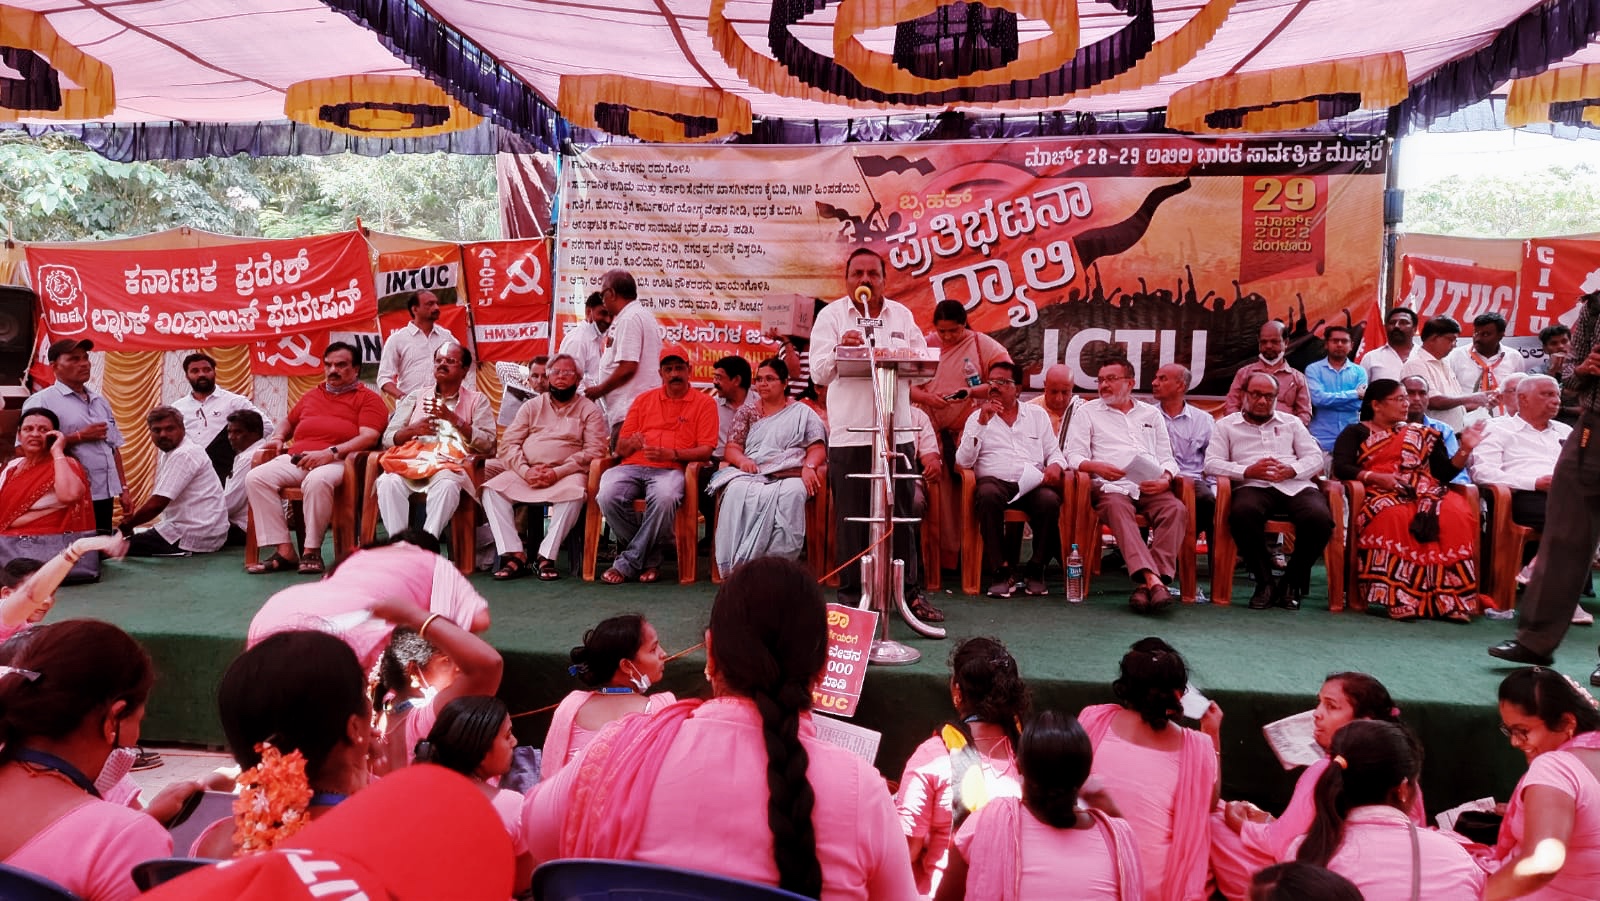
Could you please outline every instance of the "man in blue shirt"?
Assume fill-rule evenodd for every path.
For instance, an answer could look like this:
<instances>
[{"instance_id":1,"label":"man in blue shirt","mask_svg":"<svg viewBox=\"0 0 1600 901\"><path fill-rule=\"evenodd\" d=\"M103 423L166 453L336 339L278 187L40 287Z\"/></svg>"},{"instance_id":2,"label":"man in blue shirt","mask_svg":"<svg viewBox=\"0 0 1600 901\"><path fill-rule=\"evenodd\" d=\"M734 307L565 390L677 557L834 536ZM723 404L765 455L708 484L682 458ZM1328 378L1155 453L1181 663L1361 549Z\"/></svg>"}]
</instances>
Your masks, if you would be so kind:
<instances>
[{"instance_id":1,"label":"man in blue shirt","mask_svg":"<svg viewBox=\"0 0 1600 901\"><path fill-rule=\"evenodd\" d=\"M1336 438L1344 428L1357 422L1362 399L1368 380L1364 369L1349 358L1353 344L1350 328L1331 324L1323 332L1327 356L1306 366L1305 375L1309 385L1313 411L1308 430L1325 453L1331 453Z\"/></svg>"},{"instance_id":2,"label":"man in blue shirt","mask_svg":"<svg viewBox=\"0 0 1600 901\"><path fill-rule=\"evenodd\" d=\"M94 347L90 340L62 339L49 345L47 356L56 380L54 384L35 393L22 405L25 410L43 406L56 414L68 451L83 467L89 479L97 532L110 535L113 525L113 500L120 499L126 516L135 509L123 475L123 463L119 450L123 442L109 404L103 396L90 391L87 384L91 375L90 350Z\"/></svg>"},{"instance_id":3,"label":"man in blue shirt","mask_svg":"<svg viewBox=\"0 0 1600 901\"><path fill-rule=\"evenodd\" d=\"M1408 421L1421 423L1434 429L1440 433L1445 451L1453 457L1459 448L1459 441L1455 430L1443 422L1426 415L1427 403L1430 389L1426 380L1417 374L1402 378L1401 383L1407 394L1409 405ZM1470 478L1468 470L1464 468L1451 482L1470 485Z\"/></svg>"}]
</instances>

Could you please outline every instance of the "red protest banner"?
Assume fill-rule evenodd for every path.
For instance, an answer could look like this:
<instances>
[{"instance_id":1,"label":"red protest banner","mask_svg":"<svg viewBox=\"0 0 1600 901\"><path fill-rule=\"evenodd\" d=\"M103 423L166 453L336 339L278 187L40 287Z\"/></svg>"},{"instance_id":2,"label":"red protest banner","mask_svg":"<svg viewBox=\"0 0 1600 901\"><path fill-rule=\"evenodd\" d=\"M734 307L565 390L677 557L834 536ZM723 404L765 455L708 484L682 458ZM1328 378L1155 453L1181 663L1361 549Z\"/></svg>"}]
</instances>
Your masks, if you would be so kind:
<instances>
[{"instance_id":1,"label":"red protest banner","mask_svg":"<svg viewBox=\"0 0 1600 901\"><path fill-rule=\"evenodd\" d=\"M471 310L474 336L479 359L485 362L525 362L535 356L551 352L550 329L552 294L551 270L548 243L541 239L529 240L482 242L463 245L463 280Z\"/></svg>"},{"instance_id":2,"label":"red protest banner","mask_svg":"<svg viewBox=\"0 0 1600 901\"><path fill-rule=\"evenodd\" d=\"M1537 334L1539 330L1558 321L1571 325L1576 321L1583 295L1600 288L1600 241L1578 239L1534 238L1525 242L1520 295L1519 321L1512 324L1522 329L1513 334Z\"/></svg>"},{"instance_id":3,"label":"red protest banner","mask_svg":"<svg viewBox=\"0 0 1600 901\"><path fill-rule=\"evenodd\" d=\"M1526 326L1518 322L1517 288L1518 272L1481 266L1469 263L1406 255L1402 259L1401 291L1404 298L1400 305L1415 311L1422 322L1437 316L1450 316L1469 330L1474 317L1486 312L1498 312L1505 316L1510 326L1508 334L1527 335Z\"/></svg>"},{"instance_id":4,"label":"red protest banner","mask_svg":"<svg viewBox=\"0 0 1600 901\"><path fill-rule=\"evenodd\" d=\"M449 304L440 306L440 315L436 325L445 329L464 347L470 347L467 341L468 329L466 308L458 304ZM382 340L386 342L396 331L405 327L411 321L410 314L404 310L391 310L379 316L379 329Z\"/></svg>"},{"instance_id":5,"label":"red protest banner","mask_svg":"<svg viewBox=\"0 0 1600 901\"><path fill-rule=\"evenodd\" d=\"M842 717L852 717L860 698L868 666L868 657L877 620L876 612L838 604L828 604L827 609L827 663L823 678L813 692L814 709Z\"/></svg>"},{"instance_id":6,"label":"red protest banner","mask_svg":"<svg viewBox=\"0 0 1600 901\"><path fill-rule=\"evenodd\" d=\"M205 247L138 250L95 250L37 247L28 249L28 262L41 297L46 326L52 338L73 337L92 339L103 348L132 351L185 349L202 346L275 341L287 335L300 335L369 324L376 315L375 291L366 242L357 231L325 236Z\"/></svg>"},{"instance_id":7,"label":"red protest banner","mask_svg":"<svg viewBox=\"0 0 1600 901\"><path fill-rule=\"evenodd\" d=\"M1243 215L1239 264L1240 278L1242 283L1297 278L1314 278L1323 275L1325 264L1328 178L1322 175L1289 177L1265 176L1243 179Z\"/></svg>"}]
</instances>

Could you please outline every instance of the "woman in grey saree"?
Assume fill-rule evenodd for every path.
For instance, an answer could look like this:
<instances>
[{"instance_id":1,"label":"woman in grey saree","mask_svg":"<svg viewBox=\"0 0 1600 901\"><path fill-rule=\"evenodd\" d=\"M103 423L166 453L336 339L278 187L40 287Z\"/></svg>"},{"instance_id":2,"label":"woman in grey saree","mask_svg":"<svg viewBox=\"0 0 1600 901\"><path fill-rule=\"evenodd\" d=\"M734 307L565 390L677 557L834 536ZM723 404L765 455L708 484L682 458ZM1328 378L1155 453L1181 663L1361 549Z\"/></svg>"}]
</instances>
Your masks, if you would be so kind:
<instances>
[{"instance_id":1,"label":"woman in grey saree","mask_svg":"<svg viewBox=\"0 0 1600 901\"><path fill-rule=\"evenodd\" d=\"M826 429L814 411L786 396L787 367L775 357L760 364L751 383L756 401L741 408L735 415L725 449L725 466L711 478L707 492L719 498L715 537L715 563L724 576L740 563L765 555L799 558L805 542L805 504L823 485L818 470L826 458Z\"/></svg>"}]
</instances>

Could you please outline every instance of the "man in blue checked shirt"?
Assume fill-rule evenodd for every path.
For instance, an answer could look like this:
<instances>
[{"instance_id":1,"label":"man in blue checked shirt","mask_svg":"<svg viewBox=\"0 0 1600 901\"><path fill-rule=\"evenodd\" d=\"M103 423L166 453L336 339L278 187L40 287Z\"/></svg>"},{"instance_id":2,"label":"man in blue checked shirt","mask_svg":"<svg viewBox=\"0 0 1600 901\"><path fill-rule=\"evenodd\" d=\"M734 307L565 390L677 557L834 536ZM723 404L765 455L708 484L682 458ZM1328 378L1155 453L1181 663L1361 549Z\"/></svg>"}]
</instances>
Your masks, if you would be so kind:
<instances>
[{"instance_id":1,"label":"man in blue checked shirt","mask_svg":"<svg viewBox=\"0 0 1600 901\"><path fill-rule=\"evenodd\" d=\"M1353 346L1351 330L1345 326L1331 325L1324 330L1323 337L1328 356L1307 366L1304 372L1310 389L1313 411L1309 432L1325 453L1331 453L1335 440L1344 428L1357 422L1362 399L1368 380L1366 370L1349 358Z\"/></svg>"}]
</instances>

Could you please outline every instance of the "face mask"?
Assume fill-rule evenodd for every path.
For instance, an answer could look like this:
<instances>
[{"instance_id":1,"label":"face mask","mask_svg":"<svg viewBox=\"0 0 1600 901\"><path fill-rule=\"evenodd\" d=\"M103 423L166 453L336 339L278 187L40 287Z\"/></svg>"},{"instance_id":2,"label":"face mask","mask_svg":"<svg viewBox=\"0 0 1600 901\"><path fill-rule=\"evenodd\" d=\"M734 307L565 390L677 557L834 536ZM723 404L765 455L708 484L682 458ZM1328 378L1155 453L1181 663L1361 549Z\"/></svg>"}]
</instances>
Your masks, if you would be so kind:
<instances>
[{"instance_id":1,"label":"face mask","mask_svg":"<svg viewBox=\"0 0 1600 901\"><path fill-rule=\"evenodd\" d=\"M630 680L636 692L642 694L648 690L652 683L649 677L636 669L635 674Z\"/></svg>"},{"instance_id":2,"label":"face mask","mask_svg":"<svg viewBox=\"0 0 1600 901\"><path fill-rule=\"evenodd\" d=\"M425 677L419 675L420 685L419 691L423 704L431 704L432 700L438 695L439 689L429 684Z\"/></svg>"},{"instance_id":3,"label":"face mask","mask_svg":"<svg viewBox=\"0 0 1600 901\"><path fill-rule=\"evenodd\" d=\"M1280 353L1279 355L1273 358L1269 358L1264 355L1258 354L1258 358L1266 365L1271 366L1275 366L1284 360L1284 354Z\"/></svg>"},{"instance_id":4,"label":"face mask","mask_svg":"<svg viewBox=\"0 0 1600 901\"><path fill-rule=\"evenodd\" d=\"M577 389L577 385L575 384L566 388L558 388L554 386L548 387L547 392L554 400L561 403L565 403L569 401L575 396Z\"/></svg>"}]
</instances>

